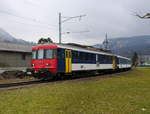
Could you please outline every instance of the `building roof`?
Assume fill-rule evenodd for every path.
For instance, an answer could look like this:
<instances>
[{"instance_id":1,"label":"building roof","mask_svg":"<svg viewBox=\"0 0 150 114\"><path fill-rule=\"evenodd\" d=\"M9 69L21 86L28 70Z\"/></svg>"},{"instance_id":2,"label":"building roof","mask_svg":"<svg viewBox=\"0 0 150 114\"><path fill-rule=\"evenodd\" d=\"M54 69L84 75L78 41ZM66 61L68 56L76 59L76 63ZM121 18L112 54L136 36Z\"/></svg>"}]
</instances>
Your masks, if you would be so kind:
<instances>
[{"instance_id":1,"label":"building roof","mask_svg":"<svg viewBox=\"0 0 150 114\"><path fill-rule=\"evenodd\" d=\"M7 51L16 52L20 52L31 53L32 51L32 45L26 44L28 45L24 44L11 43L7 42L0 42L0 51Z\"/></svg>"}]
</instances>

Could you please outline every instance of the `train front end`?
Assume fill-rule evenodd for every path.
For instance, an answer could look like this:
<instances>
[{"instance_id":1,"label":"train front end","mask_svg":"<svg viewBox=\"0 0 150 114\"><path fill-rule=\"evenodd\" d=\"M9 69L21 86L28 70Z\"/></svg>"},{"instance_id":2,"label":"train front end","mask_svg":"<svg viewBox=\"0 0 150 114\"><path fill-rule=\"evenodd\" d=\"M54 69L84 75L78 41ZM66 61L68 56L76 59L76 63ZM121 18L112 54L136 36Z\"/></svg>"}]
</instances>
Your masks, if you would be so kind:
<instances>
[{"instance_id":1,"label":"train front end","mask_svg":"<svg viewBox=\"0 0 150 114\"><path fill-rule=\"evenodd\" d=\"M49 45L44 45L36 46L32 48L32 63L31 61L33 71L36 77L39 78L50 78L54 77L57 71L57 55L56 57L57 49L57 45L51 44Z\"/></svg>"}]
</instances>

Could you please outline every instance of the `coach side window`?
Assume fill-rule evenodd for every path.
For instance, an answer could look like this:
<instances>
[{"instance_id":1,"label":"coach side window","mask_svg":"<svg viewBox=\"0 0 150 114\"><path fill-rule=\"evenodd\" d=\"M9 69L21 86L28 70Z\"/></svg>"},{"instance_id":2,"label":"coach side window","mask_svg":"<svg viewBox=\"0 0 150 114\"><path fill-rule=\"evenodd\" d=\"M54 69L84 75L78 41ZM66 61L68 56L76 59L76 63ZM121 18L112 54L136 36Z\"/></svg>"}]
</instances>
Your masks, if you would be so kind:
<instances>
[{"instance_id":1,"label":"coach side window","mask_svg":"<svg viewBox=\"0 0 150 114\"><path fill-rule=\"evenodd\" d=\"M108 56L109 60L108 59L109 63L112 63L113 58L111 57L113 56Z\"/></svg>"},{"instance_id":2,"label":"coach side window","mask_svg":"<svg viewBox=\"0 0 150 114\"><path fill-rule=\"evenodd\" d=\"M92 61L93 61L94 57L94 55L90 53L89 56L89 60Z\"/></svg>"},{"instance_id":3,"label":"coach side window","mask_svg":"<svg viewBox=\"0 0 150 114\"><path fill-rule=\"evenodd\" d=\"M87 52L85 57L87 61L90 60L90 56L89 55L91 54L88 53Z\"/></svg>"},{"instance_id":4,"label":"coach side window","mask_svg":"<svg viewBox=\"0 0 150 114\"><path fill-rule=\"evenodd\" d=\"M84 53L82 52L80 52L80 59L83 60L84 60Z\"/></svg>"},{"instance_id":5,"label":"coach side window","mask_svg":"<svg viewBox=\"0 0 150 114\"><path fill-rule=\"evenodd\" d=\"M120 58L120 64L126 64L126 60L122 58Z\"/></svg>"},{"instance_id":6,"label":"coach side window","mask_svg":"<svg viewBox=\"0 0 150 114\"><path fill-rule=\"evenodd\" d=\"M105 56L104 55L100 55L100 59L102 60L99 60L103 63L105 63Z\"/></svg>"},{"instance_id":7,"label":"coach side window","mask_svg":"<svg viewBox=\"0 0 150 114\"><path fill-rule=\"evenodd\" d=\"M90 52L88 55L88 59L90 62L92 57Z\"/></svg>"},{"instance_id":8,"label":"coach side window","mask_svg":"<svg viewBox=\"0 0 150 114\"><path fill-rule=\"evenodd\" d=\"M78 58L78 52L76 51L72 51L72 58L75 60L79 59Z\"/></svg>"},{"instance_id":9,"label":"coach side window","mask_svg":"<svg viewBox=\"0 0 150 114\"><path fill-rule=\"evenodd\" d=\"M94 54L92 54L92 61L95 61L96 59L96 55Z\"/></svg>"},{"instance_id":10,"label":"coach side window","mask_svg":"<svg viewBox=\"0 0 150 114\"><path fill-rule=\"evenodd\" d=\"M98 60L100 63L100 55L98 55Z\"/></svg>"}]
</instances>

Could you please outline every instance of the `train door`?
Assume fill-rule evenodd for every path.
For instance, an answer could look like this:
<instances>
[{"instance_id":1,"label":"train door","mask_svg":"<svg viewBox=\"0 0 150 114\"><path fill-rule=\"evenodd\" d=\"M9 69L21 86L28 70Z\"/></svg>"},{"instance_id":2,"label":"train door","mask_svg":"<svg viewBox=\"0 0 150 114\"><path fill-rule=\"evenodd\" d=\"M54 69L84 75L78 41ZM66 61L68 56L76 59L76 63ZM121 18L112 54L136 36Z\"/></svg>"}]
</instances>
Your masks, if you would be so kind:
<instances>
[{"instance_id":1,"label":"train door","mask_svg":"<svg viewBox=\"0 0 150 114\"><path fill-rule=\"evenodd\" d=\"M72 57L71 50L67 50L69 49L65 50L65 72L67 73L71 73L72 71Z\"/></svg>"},{"instance_id":2,"label":"train door","mask_svg":"<svg viewBox=\"0 0 150 114\"><path fill-rule=\"evenodd\" d=\"M113 58L113 62L112 60L113 70L117 69L117 59L114 55Z\"/></svg>"}]
</instances>

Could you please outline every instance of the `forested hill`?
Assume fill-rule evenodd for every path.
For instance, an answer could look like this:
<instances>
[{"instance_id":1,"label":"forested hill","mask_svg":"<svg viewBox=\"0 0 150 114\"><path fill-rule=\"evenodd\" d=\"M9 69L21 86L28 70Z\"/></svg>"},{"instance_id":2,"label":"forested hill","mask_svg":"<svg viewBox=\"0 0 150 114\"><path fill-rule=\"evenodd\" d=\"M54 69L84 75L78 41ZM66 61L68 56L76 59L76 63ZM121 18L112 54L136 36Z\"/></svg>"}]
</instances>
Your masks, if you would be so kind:
<instances>
[{"instance_id":1,"label":"forested hill","mask_svg":"<svg viewBox=\"0 0 150 114\"><path fill-rule=\"evenodd\" d=\"M110 49L112 52L123 56L130 57L132 56L134 52L136 52L140 55L150 55L150 35L144 35L146 36L141 36L127 37L117 38L109 39L109 45ZM95 45L93 46L95 47L102 47L102 44L97 44Z\"/></svg>"}]
</instances>

